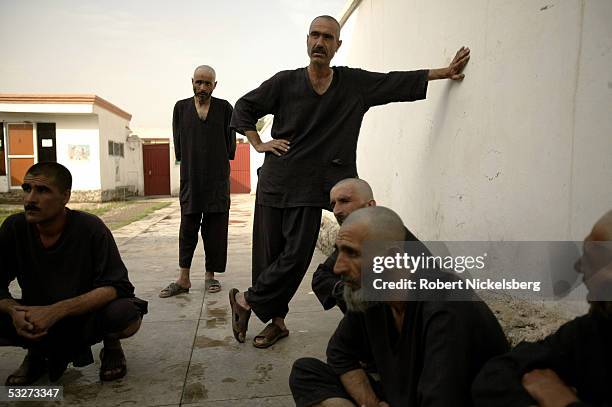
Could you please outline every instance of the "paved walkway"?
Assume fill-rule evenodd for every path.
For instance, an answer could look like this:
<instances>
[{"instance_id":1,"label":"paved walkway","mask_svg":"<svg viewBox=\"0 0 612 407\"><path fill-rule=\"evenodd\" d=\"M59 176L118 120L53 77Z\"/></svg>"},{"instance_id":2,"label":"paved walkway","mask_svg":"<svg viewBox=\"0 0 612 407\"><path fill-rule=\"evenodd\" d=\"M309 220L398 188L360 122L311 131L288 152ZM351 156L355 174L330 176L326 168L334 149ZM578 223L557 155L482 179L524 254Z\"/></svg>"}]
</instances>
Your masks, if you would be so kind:
<instances>
[{"instance_id":1,"label":"paved walkway","mask_svg":"<svg viewBox=\"0 0 612 407\"><path fill-rule=\"evenodd\" d=\"M288 384L290 368L295 359L305 356L324 358L326 345L341 316L338 310L324 312L310 289L313 268L325 259L318 250L302 285L290 305L291 310L286 321L291 334L273 347L263 350L254 348L250 341L265 325L252 315L246 344L238 344L232 336L228 292L230 287L247 288L250 282L251 234L253 197L248 195L233 195L230 221L227 274L220 278L224 290L215 294L204 294L203 251L200 243L194 256L191 293L167 299L158 299L158 291L177 277L178 234L180 213L177 201L145 218L115 231L114 235L139 297L149 301L149 314L145 317L141 330L133 337L123 342L128 362L128 375L117 382L101 383L98 377L100 344L93 347L96 363L84 368L69 368L58 384L64 386L64 405L111 406L135 405L140 406L294 406ZM20 363L26 351L13 348L0 348L0 384ZM48 379L41 379L36 385L49 385Z\"/></svg>"}]
</instances>

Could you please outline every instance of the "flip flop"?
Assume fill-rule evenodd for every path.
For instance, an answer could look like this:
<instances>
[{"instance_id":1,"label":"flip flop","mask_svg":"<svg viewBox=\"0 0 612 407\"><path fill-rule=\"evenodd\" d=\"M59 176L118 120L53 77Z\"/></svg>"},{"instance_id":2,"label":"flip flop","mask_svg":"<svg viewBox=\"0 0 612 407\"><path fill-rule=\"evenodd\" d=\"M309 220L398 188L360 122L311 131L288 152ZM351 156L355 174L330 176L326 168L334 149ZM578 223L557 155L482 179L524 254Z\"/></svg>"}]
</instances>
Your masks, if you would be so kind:
<instances>
[{"instance_id":1,"label":"flip flop","mask_svg":"<svg viewBox=\"0 0 612 407\"><path fill-rule=\"evenodd\" d=\"M244 343L246 336L246 332L248 328L248 323L251 313L251 309L247 310L240 306L236 301L235 297L239 290L235 288L232 288L229 293L230 306L232 311L232 328L235 339L240 343Z\"/></svg>"},{"instance_id":2,"label":"flip flop","mask_svg":"<svg viewBox=\"0 0 612 407\"><path fill-rule=\"evenodd\" d=\"M180 294L189 292L189 288L185 288L181 286L175 282L172 282L165 288L159 293L159 297L162 298L166 298L174 296Z\"/></svg>"},{"instance_id":3,"label":"flip flop","mask_svg":"<svg viewBox=\"0 0 612 407\"><path fill-rule=\"evenodd\" d=\"M206 280L205 281L205 290L210 293L216 293L221 291L221 285L219 281L215 279L208 279Z\"/></svg>"},{"instance_id":4,"label":"flip flop","mask_svg":"<svg viewBox=\"0 0 612 407\"><path fill-rule=\"evenodd\" d=\"M101 364L99 376L102 381L110 381L119 379L125 376L127 372L127 363L122 348L108 348L110 349L103 348L100 352L100 356ZM118 371L114 372L111 371L118 369Z\"/></svg>"},{"instance_id":5,"label":"flip flop","mask_svg":"<svg viewBox=\"0 0 612 407\"><path fill-rule=\"evenodd\" d=\"M44 358L35 356L32 356L29 351L19 368L6 379L5 386L23 386L31 384L37 381L41 377L42 377L47 370L46 362Z\"/></svg>"},{"instance_id":6,"label":"flip flop","mask_svg":"<svg viewBox=\"0 0 612 407\"><path fill-rule=\"evenodd\" d=\"M279 340L289 335L289 331L286 329L282 329L277 325L273 323L269 323L264 329L261 333L254 337L253 342L253 346L257 348L267 348L275 344ZM258 341L258 339L263 339L263 341Z\"/></svg>"}]
</instances>

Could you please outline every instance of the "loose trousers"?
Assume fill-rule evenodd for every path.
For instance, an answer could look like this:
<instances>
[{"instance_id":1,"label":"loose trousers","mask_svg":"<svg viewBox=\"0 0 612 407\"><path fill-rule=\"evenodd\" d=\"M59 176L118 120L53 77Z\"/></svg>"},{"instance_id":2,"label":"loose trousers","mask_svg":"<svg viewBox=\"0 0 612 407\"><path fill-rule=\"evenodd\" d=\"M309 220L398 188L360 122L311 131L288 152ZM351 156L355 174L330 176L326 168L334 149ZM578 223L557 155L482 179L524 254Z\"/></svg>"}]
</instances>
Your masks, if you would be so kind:
<instances>
[{"instance_id":1,"label":"loose trousers","mask_svg":"<svg viewBox=\"0 0 612 407\"><path fill-rule=\"evenodd\" d=\"M229 212L223 212L219 213L207 213L185 214L181 213L181 220L179 234L179 266L182 268L190 268L198 240L198 230L200 230L203 241L205 256L205 270L208 272L221 273L225 272L227 260L228 228L229 218Z\"/></svg>"},{"instance_id":2,"label":"loose trousers","mask_svg":"<svg viewBox=\"0 0 612 407\"><path fill-rule=\"evenodd\" d=\"M289 310L288 305L298 288L309 266L315 247L320 227L322 208L311 207L278 208L255 204L252 257L252 285L246 293L246 298L253 311L262 322L266 322L275 317L285 318Z\"/></svg>"}]
</instances>

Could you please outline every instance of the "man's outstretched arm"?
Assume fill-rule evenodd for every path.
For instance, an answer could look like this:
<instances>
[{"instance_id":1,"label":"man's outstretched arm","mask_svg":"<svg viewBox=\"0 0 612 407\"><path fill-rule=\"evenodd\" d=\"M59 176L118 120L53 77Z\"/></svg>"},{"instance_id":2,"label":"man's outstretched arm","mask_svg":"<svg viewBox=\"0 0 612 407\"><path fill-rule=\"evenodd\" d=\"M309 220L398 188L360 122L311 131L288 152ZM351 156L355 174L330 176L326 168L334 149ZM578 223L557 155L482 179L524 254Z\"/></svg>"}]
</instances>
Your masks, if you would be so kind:
<instances>
[{"instance_id":1,"label":"man's outstretched arm","mask_svg":"<svg viewBox=\"0 0 612 407\"><path fill-rule=\"evenodd\" d=\"M442 79L461 80L466 76L462 73L470 57L470 49L462 46L457 52L455 56L448 67L429 70L428 81Z\"/></svg>"}]
</instances>

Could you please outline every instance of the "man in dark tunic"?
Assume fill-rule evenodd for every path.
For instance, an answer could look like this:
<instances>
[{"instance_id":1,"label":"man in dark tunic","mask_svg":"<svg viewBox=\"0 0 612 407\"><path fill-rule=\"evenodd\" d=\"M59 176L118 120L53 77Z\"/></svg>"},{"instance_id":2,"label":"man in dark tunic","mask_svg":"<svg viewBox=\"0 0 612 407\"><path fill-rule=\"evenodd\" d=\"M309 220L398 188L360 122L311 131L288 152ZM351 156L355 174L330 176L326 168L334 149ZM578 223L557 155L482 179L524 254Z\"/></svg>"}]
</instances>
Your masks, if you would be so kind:
<instances>
[{"instance_id":1,"label":"man in dark tunic","mask_svg":"<svg viewBox=\"0 0 612 407\"><path fill-rule=\"evenodd\" d=\"M356 178L350 178L339 181L330 191L330 207L340 227L347 216L356 210L362 208L376 205L371 187L366 181ZM335 274L333 270L338 254L337 248L335 248L331 255L321 265L320 263L313 275L312 284L313 291L326 311L337 305L344 314L346 311L346 305L343 299L344 283L339 275Z\"/></svg>"},{"instance_id":2,"label":"man in dark tunic","mask_svg":"<svg viewBox=\"0 0 612 407\"><path fill-rule=\"evenodd\" d=\"M214 68L204 65L196 68L192 80L194 96L177 102L173 114L173 134L176 160L180 162L180 190L181 220L179 234L179 278L161 291L160 297L164 298L190 291L190 270L193 256L198 240L198 230L201 231L205 254L205 289L212 293L220 291L221 287L220 282L215 279L215 273L225 273L227 258L227 246L230 198L230 160L234 159L236 144L235 133L229 126L233 108L228 101L212 97L212 93L217 85Z\"/></svg>"},{"instance_id":3,"label":"man in dark tunic","mask_svg":"<svg viewBox=\"0 0 612 407\"><path fill-rule=\"evenodd\" d=\"M588 314L577 318L561 326L557 332L536 343L522 343L506 355L495 358L485 365L473 384L473 395L476 406L489 407L507 406L576 407L608 407L612 405L612 210L596 223L591 232L585 239L584 252L576 267L577 271L584 274L584 281L589 293L588 298L591 306Z\"/></svg>"},{"instance_id":4,"label":"man in dark tunic","mask_svg":"<svg viewBox=\"0 0 612 407\"><path fill-rule=\"evenodd\" d=\"M345 282L345 298L348 310L331 339L327 349L327 363L311 358L298 359L294 364L290 378L290 386L297 406L312 406L327 401L326 405L347 406L405 406L424 407L471 406L470 386L474 377L489 358L505 352L508 346L501 327L488 307L473 293L473 301L397 301L364 302L361 286L362 262L366 262L363 252L365 241L399 241L404 239L405 229L399 216L389 209L382 207L371 207L356 210L344 222L336 240L339 253L333 272L340 274ZM378 381L366 374L363 365L376 366Z\"/></svg>"},{"instance_id":5,"label":"man in dark tunic","mask_svg":"<svg viewBox=\"0 0 612 407\"><path fill-rule=\"evenodd\" d=\"M230 126L246 136L257 152L265 153L265 160L259 174L253 229L252 274L252 286L244 293L234 289L230 292L230 302L233 312L233 334L239 342L244 342L251 308L262 322L273 321L254 340L255 347L267 347L289 333L284 322L289 303L300 284L311 260L319 230L322 208L328 208L329 189L341 179L357 177L356 162L357 141L363 116L370 107L401 101L413 101L425 98L428 80L449 78L455 80L463 79L462 71L469 58L469 49L461 47L448 68L382 74L344 67L330 67L330 62L341 44L339 24L332 16L319 16L312 21L307 38L307 49L310 60L308 67L279 73L237 101ZM274 114L271 142L262 143L255 126L257 119L267 114Z\"/></svg>"},{"instance_id":6,"label":"man in dark tunic","mask_svg":"<svg viewBox=\"0 0 612 407\"><path fill-rule=\"evenodd\" d=\"M48 369L51 381L59 379L70 361L76 366L85 366L93 362L90 345L103 341L104 347L100 355L101 363L100 380L114 380L126 375L126 360L119 340L133 335L139 329L142 317L147 311L147 302L134 297L134 290L111 233L101 220L93 215L65 208L71 193L71 174L65 167L53 162L44 162L33 165L25 175L23 184L25 212L9 216L0 227L0 346L20 346L29 350L20 368L7 378L6 385L25 385L34 382ZM22 299L13 299L9 291L9 283L16 278L21 289Z\"/></svg>"}]
</instances>

